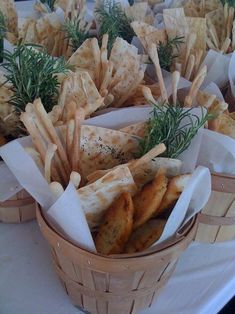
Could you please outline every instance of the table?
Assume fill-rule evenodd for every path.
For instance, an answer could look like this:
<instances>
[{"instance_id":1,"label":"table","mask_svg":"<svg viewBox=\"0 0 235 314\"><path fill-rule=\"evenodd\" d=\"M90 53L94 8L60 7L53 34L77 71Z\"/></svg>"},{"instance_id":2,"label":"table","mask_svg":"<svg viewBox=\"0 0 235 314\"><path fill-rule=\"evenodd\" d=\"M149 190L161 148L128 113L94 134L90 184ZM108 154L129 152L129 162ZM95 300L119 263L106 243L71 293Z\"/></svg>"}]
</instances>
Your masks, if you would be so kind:
<instances>
[{"instance_id":1,"label":"table","mask_svg":"<svg viewBox=\"0 0 235 314\"><path fill-rule=\"evenodd\" d=\"M19 225L12 225L0 224L0 314L79 314L82 313L72 306L52 268L48 246L42 237L35 221ZM235 240L230 242L214 245L193 243L184 253L180 259L175 272L151 308L141 312L140 314L215 314L235 295ZM33 1L16 2L19 17L24 18L31 14Z\"/></svg>"},{"instance_id":2,"label":"table","mask_svg":"<svg viewBox=\"0 0 235 314\"><path fill-rule=\"evenodd\" d=\"M65 293L52 267L48 245L43 238L35 221L17 225L0 224L0 314L81 314L81 312L71 305L69 299ZM235 294L235 240L233 241L214 245L193 243L184 253L181 257L173 275L151 308L143 311L139 314L216 314Z\"/></svg>"}]
</instances>

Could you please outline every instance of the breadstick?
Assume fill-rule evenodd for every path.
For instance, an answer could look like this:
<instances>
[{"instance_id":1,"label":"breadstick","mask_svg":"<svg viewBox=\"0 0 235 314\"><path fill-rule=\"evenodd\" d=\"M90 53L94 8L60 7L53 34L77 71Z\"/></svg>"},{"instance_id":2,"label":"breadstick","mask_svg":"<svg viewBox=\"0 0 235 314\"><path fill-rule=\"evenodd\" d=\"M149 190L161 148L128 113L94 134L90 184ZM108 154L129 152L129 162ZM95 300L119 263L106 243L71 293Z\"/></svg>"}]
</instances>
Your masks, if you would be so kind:
<instances>
[{"instance_id":1,"label":"breadstick","mask_svg":"<svg viewBox=\"0 0 235 314\"><path fill-rule=\"evenodd\" d=\"M219 41L216 30L214 26L210 20L208 20L209 28L208 26L209 33L211 37L212 41L216 48L217 49L219 49Z\"/></svg>"},{"instance_id":2,"label":"breadstick","mask_svg":"<svg viewBox=\"0 0 235 314\"><path fill-rule=\"evenodd\" d=\"M31 135L32 141L37 150L38 151L43 162L45 162L46 149L45 144L42 138L40 133L34 123L33 119L28 113L24 112L20 114L20 120L22 121L26 128L29 134Z\"/></svg>"},{"instance_id":3,"label":"breadstick","mask_svg":"<svg viewBox=\"0 0 235 314\"><path fill-rule=\"evenodd\" d=\"M72 171L70 175L70 181L72 182L76 189L78 189L79 186L81 181L81 176L78 172Z\"/></svg>"},{"instance_id":4,"label":"breadstick","mask_svg":"<svg viewBox=\"0 0 235 314\"><path fill-rule=\"evenodd\" d=\"M185 73L185 77L187 80L191 80L190 79L192 75L195 63L195 56L191 54L189 57L188 63L187 66Z\"/></svg>"},{"instance_id":5,"label":"breadstick","mask_svg":"<svg viewBox=\"0 0 235 314\"><path fill-rule=\"evenodd\" d=\"M182 64L177 62L176 64L175 62L175 71L178 71L181 75L182 71Z\"/></svg>"},{"instance_id":6,"label":"breadstick","mask_svg":"<svg viewBox=\"0 0 235 314\"><path fill-rule=\"evenodd\" d=\"M223 43L220 51L225 54L226 54L229 48L231 43L231 39L227 37Z\"/></svg>"},{"instance_id":7,"label":"breadstick","mask_svg":"<svg viewBox=\"0 0 235 314\"><path fill-rule=\"evenodd\" d=\"M52 142L53 143L57 145L58 154L61 160L62 164L63 168L64 166L66 176L69 176L71 170L66 153L58 135L57 135L56 131L51 122L42 104L40 99L38 99L34 101L34 106L36 113L40 118Z\"/></svg>"},{"instance_id":8,"label":"breadstick","mask_svg":"<svg viewBox=\"0 0 235 314\"><path fill-rule=\"evenodd\" d=\"M49 116L53 124L54 126L56 122L60 120L62 113L62 107L58 105L55 105L52 109L52 111L48 113Z\"/></svg>"},{"instance_id":9,"label":"breadstick","mask_svg":"<svg viewBox=\"0 0 235 314\"><path fill-rule=\"evenodd\" d=\"M162 143L157 145L153 148L147 153L139 159L135 161L131 162L129 166L130 170L133 170L139 167L144 163L147 163L154 158L163 153L166 149L166 148L165 144Z\"/></svg>"},{"instance_id":10,"label":"breadstick","mask_svg":"<svg viewBox=\"0 0 235 314\"><path fill-rule=\"evenodd\" d=\"M52 182L49 184L51 192L55 195L53 196L57 196L55 197L58 198L64 193L64 190L62 186L59 182L53 181L55 182Z\"/></svg>"},{"instance_id":11,"label":"breadstick","mask_svg":"<svg viewBox=\"0 0 235 314\"><path fill-rule=\"evenodd\" d=\"M158 54L156 45L152 43L149 49L148 50L149 55L155 67L156 73L158 78L161 94L162 98L164 102L168 102L167 90L166 89L162 74L161 68L160 66Z\"/></svg>"},{"instance_id":12,"label":"breadstick","mask_svg":"<svg viewBox=\"0 0 235 314\"><path fill-rule=\"evenodd\" d=\"M42 120L40 116L35 109L34 102L34 104L27 104L25 111L32 117L34 122L46 143L49 144L53 142L51 139L49 134L47 130L42 122ZM54 179L60 181L64 184L67 182L68 178L66 175L65 168L64 170L63 164L60 159L58 155L56 153L55 158L55 168L57 169L56 171L53 167L52 173L53 175L52 176ZM61 180L58 180L58 175L60 179Z\"/></svg>"},{"instance_id":13,"label":"breadstick","mask_svg":"<svg viewBox=\"0 0 235 314\"><path fill-rule=\"evenodd\" d=\"M231 36L232 28L234 17L234 9L233 7L229 7L229 11L228 16L226 27L226 37L230 38Z\"/></svg>"},{"instance_id":14,"label":"breadstick","mask_svg":"<svg viewBox=\"0 0 235 314\"><path fill-rule=\"evenodd\" d=\"M207 47L208 45L209 49L215 50L219 50L218 49L214 44L208 36L206 39Z\"/></svg>"},{"instance_id":15,"label":"breadstick","mask_svg":"<svg viewBox=\"0 0 235 314\"><path fill-rule=\"evenodd\" d=\"M109 38L108 34L104 34L102 39L102 43L100 51L101 61L101 68L102 66L101 73L101 82L99 83L102 83L104 79L106 71L106 69L108 62L108 50L107 52L108 36Z\"/></svg>"},{"instance_id":16,"label":"breadstick","mask_svg":"<svg viewBox=\"0 0 235 314\"><path fill-rule=\"evenodd\" d=\"M49 184L51 181L51 168L52 160L54 156L57 149L57 146L54 144L49 144L46 152L45 161L45 165L44 170L45 178Z\"/></svg>"},{"instance_id":17,"label":"breadstick","mask_svg":"<svg viewBox=\"0 0 235 314\"><path fill-rule=\"evenodd\" d=\"M194 76L196 76L200 67L201 63L201 60L203 55L203 51L204 50L200 49L196 51L195 56L195 61L194 72Z\"/></svg>"},{"instance_id":18,"label":"breadstick","mask_svg":"<svg viewBox=\"0 0 235 314\"><path fill-rule=\"evenodd\" d=\"M187 68L188 61L190 54L191 51L195 44L197 37L198 36L194 33L192 33L188 36L187 40L186 49L184 60L182 72L184 76Z\"/></svg>"},{"instance_id":19,"label":"breadstick","mask_svg":"<svg viewBox=\"0 0 235 314\"><path fill-rule=\"evenodd\" d=\"M102 74L102 80L99 92L100 92L101 96L104 97L104 91L108 88L111 81L113 70L113 62L109 61L107 63L103 65Z\"/></svg>"},{"instance_id":20,"label":"breadstick","mask_svg":"<svg viewBox=\"0 0 235 314\"><path fill-rule=\"evenodd\" d=\"M95 38L94 37L91 41L91 46L94 58L95 68L95 78L94 78L97 89L99 89L100 85L100 77L99 77L101 69L101 58L100 49L98 44L98 40Z\"/></svg>"},{"instance_id":21,"label":"breadstick","mask_svg":"<svg viewBox=\"0 0 235 314\"><path fill-rule=\"evenodd\" d=\"M149 87L143 86L142 88L142 92L145 99L149 102L153 104L157 102L156 101L153 97L151 90Z\"/></svg>"},{"instance_id":22,"label":"breadstick","mask_svg":"<svg viewBox=\"0 0 235 314\"><path fill-rule=\"evenodd\" d=\"M202 84L206 76L207 72L207 67L205 64L201 70L200 70L192 83L191 87L190 88L188 96L187 95L184 102L184 106L187 107L192 107L193 103L194 100L200 87Z\"/></svg>"},{"instance_id":23,"label":"breadstick","mask_svg":"<svg viewBox=\"0 0 235 314\"><path fill-rule=\"evenodd\" d=\"M73 140L75 125L75 121L72 119L67 122L66 133L66 151L68 158L70 162L70 165L72 162L71 156L72 154Z\"/></svg>"},{"instance_id":24,"label":"breadstick","mask_svg":"<svg viewBox=\"0 0 235 314\"><path fill-rule=\"evenodd\" d=\"M72 164L72 170L75 171L79 171L79 164L80 146L80 130L81 124L85 117L84 109L80 108L76 111L75 116L75 123L73 139L72 150L72 158L71 156Z\"/></svg>"},{"instance_id":25,"label":"breadstick","mask_svg":"<svg viewBox=\"0 0 235 314\"><path fill-rule=\"evenodd\" d=\"M180 73L178 71L174 71L172 75L172 93L173 101L173 105L176 105L177 103L177 95L178 85L180 78Z\"/></svg>"}]
</instances>

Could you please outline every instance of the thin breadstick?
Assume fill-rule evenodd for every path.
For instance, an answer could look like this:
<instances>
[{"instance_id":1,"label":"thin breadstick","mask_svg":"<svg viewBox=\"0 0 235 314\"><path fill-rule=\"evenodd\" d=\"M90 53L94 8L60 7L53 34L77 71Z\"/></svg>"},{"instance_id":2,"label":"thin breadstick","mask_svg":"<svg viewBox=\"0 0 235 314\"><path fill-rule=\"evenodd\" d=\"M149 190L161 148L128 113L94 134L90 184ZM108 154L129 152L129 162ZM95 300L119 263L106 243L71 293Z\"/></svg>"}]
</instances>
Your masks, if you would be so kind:
<instances>
[{"instance_id":1,"label":"thin breadstick","mask_svg":"<svg viewBox=\"0 0 235 314\"><path fill-rule=\"evenodd\" d=\"M108 88L111 81L113 70L113 62L109 61L107 63L103 65L103 79L101 83L100 89L99 91L102 97L106 97L104 95L104 91Z\"/></svg>"},{"instance_id":2,"label":"thin breadstick","mask_svg":"<svg viewBox=\"0 0 235 314\"><path fill-rule=\"evenodd\" d=\"M76 189L78 189L79 186L81 181L81 176L78 172L72 171L70 175L70 181L72 182Z\"/></svg>"},{"instance_id":3,"label":"thin breadstick","mask_svg":"<svg viewBox=\"0 0 235 314\"><path fill-rule=\"evenodd\" d=\"M178 71L174 71L172 75L172 93L173 101L173 105L176 105L177 103L177 94L178 86L180 78L180 73Z\"/></svg>"},{"instance_id":4,"label":"thin breadstick","mask_svg":"<svg viewBox=\"0 0 235 314\"><path fill-rule=\"evenodd\" d=\"M45 159L45 163L44 172L45 178L49 184L51 181L51 168L52 160L54 156L57 149L57 146L54 144L49 144L47 149Z\"/></svg>"},{"instance_id":5,"label":"thin breadstick","mask_svg":"<svg viewBox=\"0 0 235 314\"><path fill-rule=\"evenodd\" d=\"M175 64L175 71L178 71L181 75L182 71L182 64L177 62Z\"/></svg>"},{"instance_id":6,"label":"thin breadstick","mask_svg":"<svg viewBox=\"0 0 235 314\"><path fill-rule=\"evenodd\" d=\"M55 105L52 109L52 111L48 113L49 116L53 124L53 125L58 121L60 120L62 113L62 107L58 105Z\"/></svg>"},{"instance_id":7,"label":"thin breadstick","mask_svg":"<svg viewBox=\"0 0 235 314\"><path fill-rule=\"evenodd\" d=\"M208 45L209 49L215 50L219 50L218 49L214 44L208 36L206 39L207 47Z\"/></svg>"},{"instance_id":8,"label":"thin breadstick","mask_svg":"<svg viewBox=\"0 0 235 314\"><path fill-rule=\"evenodd\" d=\"M200 67L202 58L203 56L203 51L204 50L200 49L196 51L195 56L195 61L194 72L194 76L196 76Z\"/></svg>"},{"instance_id":9,"label":"thin breadstick","mask_svg":"<svg viewBox=\"0 0 235 314\"><path fill-rule=\"evenodd\" d=\"M219 41L215 27L211 21L209 20L208 19L208 24L209 28L208 26L209 33L211 37L211 39L217 50L218 48L219 50Z\"/></svg>"},{"instance_id":10,"label":"thin breadstick","mask_svg":"<svg viewBox=\"0 0 235 314\"><path fill-rule=\"evenodd\" d=\"M40 133L45 141L49 144L53 142L50 137L49 133L45 127L42 120L40 116L35 109L35 101L34 104L27 104L25 109L26 111L32 118ZM59 174L60 181L64 184L67 182L68 178L66 177L66 173L62 163L59 157L56 153L55 160L55 166L57 170L57 171L53 169L53 178L56 180L58 180L58 176ZM48 118L50 121L49 117ZM55 174L55 178L54 176Z\"/></svg>"},{"instance_id":11,"label":"thin breadstick","mask_svg":"<svg viewBox=\"0 0 235 314\"><path fill-rule=\"evenodd\" d=\"M82 121L85 119L85 114L83 109L81 108L80 108L76 111L75 116L75 123L73 140L72 149L72 158L71 156L72 164L72 170L75 171L79 172L80 171L79 166L80 145L80 129Z\"/></svg>"},{"instance_id":12,"label":"thin breadstick","mask_svg":"<svg viewBox=\"0 0 235 314\"><path fill-rule=\"evenodd\" d=\"M157 47L153 42L148 50L149 55L155 67L155 68L159 83L161 94L163 101L169 102L168 101L168 99L167 92L163 78L158 56Z\"/></svg>"},{"instance_id":13,"label":"thin breadstick","mask_svg":"<svg viewBox=\"0 0 235 314\"><path fill-rule=\"evenodd\" d=\"M198 36L194 33L192 33L188 36L186 46L186 50L184 60L182 72L184 76L185 75L188 62L188 61L190 54L191 51L195 44L197 37Z\"/></svg>"},{"instance_id":14,"label":"thin breadstick","mask_svg":"<svg viewBox=\"0 0 235 314\"><path fill-rule=\"evenodd\" d=\"M142 164L147 163L159 155L163 153L166 149L166 148L165 144L162 143L157 145L153 148L147 153L145 155L138 159L133 161L134 162L130 162L129 167L129 168L131 171L136 169L140 167Z\"/></svg>"},{"instance_id":15,"label":"thin breadstick","mask_svg":"<svg viewBox=\"0 0 235 314\"><path fill-rule=\"evenodd\" d=\"M72 151L73 140L75 125L75 121L72 119L67 122L66 133L66 152L70 162L71 165L72 161L72 157L71 159Z\"/></svg>"},{"instance_id":16,"label":"thin breadstick","mask_svg":"<svg viewBox=\"0 0 235 314\"><path fill-rule=\"evenodd\" d=\"M226 54L229 48L231 43L231 39L227 37L223 43L220 51L225 54Z\"/></svg>"},{"instance_id":17,"label":"thin breadstick","mask_svg":"<svg viewBox=\"0 0 235 314\"><path fill-rule=\"evenodd\" d=\"M206 76L207 72L207 67L205 64L198 73L191 85L188 96L187 95L184 102L184 106L187 107L192 107L193 103L194 100L200 87L202 84Z\"/></svg>"},{"instance_id":18,"label":"thin breadstick","mask_svg":"<svg viewBox=\"0 0 235 314\"><path fill-rule=\"evenodd\" d=\"M46 148L45 144L41 135L34 123L33 119L28 113L24 112L20 114L20 120L22 121L26 128L29 134L31 135L32 141L35 147L39 153L41 158L43 162L45 162Z\"/></svg>"},{"instance_id":19,"label":"thin breadstick","mask_svg":"<svg viewBox=\"0 0 235 314\"><path fill-rule=\"evenodd\" d=\"M52 142L53 143L57 145L58 154L64 167L66 176L69 176L71 170L66 153L65 149L62 144L59 137L56 132L56 131L51 122L42 104L40 99L35 99L34 104L35 112L37 113L41 120Z\"/></svg>"},{"instance_id":20,"label":"thin breadstick","mask_svg":"<svg viewBox=\"0 0 235 314\"><path fill-rule=\"evenodd\" d=\"M35 123L33 118L30 114L25 112L21 114L20 118L23 123L31 136L33 144L39 153L44 164L45 164L46 152L46 145L44 141L43 137L38 127ZM60 181L64 182L63 171L61 172L59 167L58 167L56 163L56 167L52 167L52 175L54 179Z\"/></svg>"},{"instance_id":21,"label":"thin breadstick","mask_svg":"<svg viewBox=\"0 0 235 314\"><path fill-rule=\"evenodd\" d=\"M107 49L108 39L108 34L104 34L102 39L102 43L100 51L101 61L101 65L102 69L101 70L101 80L100 84L104 79L106 71L106 66L108 62L108 53Z\"/></svg>"},{"instance_id":22,"label":"thin breadstick","mask_svg":"<svg viewBox=\"0 0 235 314\"><path fill-rule=\"evenodd\" d=\"M228 16L226 27L226 37L230 38L231 37L232 29L233 22L234 18L234 9L233 7L229 7L229 11Z\"/></svg>"},{"instance_id":23,"label":"thin breadstick","mask_svg":"<svg viewBox=\"0 0 235 314\"><path fill-rule=\"evenodd\" d=\"M43 163L41 157L39 153L36 149L30 147L26 147L25 149L27 153L31 156L34 161L35 161L39 168L43 169L44 165L43 167Z\"/></svg>"},{"instance_id":24,"label":"thin breadstick","mask_svg":"<svg viewBox=\"0 0 235 314\"><path fill-rule=\"evenodd\" d=\"M49 186L50 186L50 189L54 196L56 196L56 198L59 198L64 192L64 190L62 186L59 182L53 181L55 182L51 182Z\"/></svg>"},{"instance_id":25,"label":"thin breadstick","mask_svg":"<svg viewBox=\"0 0 235 314\"><path fill-rule=\"evenodd\" d=\"M98 90L100 86L100 78L101 62L101 58L100 49L98 44L98 40L96 38L92 38L91 42L91 46L93 54L95 66L95 83L97 87Z\"/></svg>"},{"instance_id":26,"label":"thin breadstick","mask_svg":"<svg viewBox=\"0 0 235 314\"><path fill-rule=\"evenodd\" d=\"M143 86L142 88L142 92L145 99L150 103L151 103L155 104L156 102L156 101L153 97L151 90L149 87Z\"/></svg>"},{"instance_id":27,"label":"thin breadstick","mask_svg":"<svg viewBox=\"0 0 235 314\"><path fill-rule=\"evenodd\" d=\"M187 67L185 73L185 77L187 80L191 80L190 79L192 75L195 64L195 56L192 54L191 54L188 61Z\"/></svg>"}]
</instances>

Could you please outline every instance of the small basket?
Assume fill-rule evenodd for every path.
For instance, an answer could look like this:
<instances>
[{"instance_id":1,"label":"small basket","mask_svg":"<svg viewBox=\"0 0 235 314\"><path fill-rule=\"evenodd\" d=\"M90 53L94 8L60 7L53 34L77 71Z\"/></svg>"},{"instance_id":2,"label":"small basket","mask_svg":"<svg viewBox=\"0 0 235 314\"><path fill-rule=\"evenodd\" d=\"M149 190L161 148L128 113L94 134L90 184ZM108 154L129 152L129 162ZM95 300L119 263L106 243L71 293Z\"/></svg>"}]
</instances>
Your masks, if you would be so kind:
<instances>
[{"instance_id":1,"label":"small basket","mask_svg":"<svg viewBox=\"0 0 235 314\"><path fill-rule=\"evenodd\" d=\"M105 257L85 250L73 245L52 229L44 219L39 207L36 212L39 225L44 236L50 245L54 267L58 275L67 294L68 294L74 305L87 311L92 314L133 314L144 308L150 307L160 291L166 283L173 272L179 257L194 239L197 227L197 219L192 219L187 228L176 241L169 243L168 247L156 252L156 249L151 251L146 255L138 256L126 256L118 255L111 257Z\"/></svg>"},{"instance_id":2,"label":"small basket","mask_svg":"<svg viewBox=\"0 0 235 314\"><path fill-rule=\"evenodd\" d=\"M195 240L199 242L203 242L210 243L220 242L232 240L235 236L235 176L230 176L226 174L222 174L212 173L212 193L208 202L202 212L198 217L199 223L197 232Z\"/></svg>"},{"instance_id":3,"label":"small basket","mask_svg":"<svg viewBox=\"0 0 235 314\"><path fill-rule=\"evenodd\" d=\"M0 202L0 222L7 223L20 223L28 221L34 219L36 216L36 202L24 189L16 194L8 200L4 202Z\"/></svg>"}]
</instances>

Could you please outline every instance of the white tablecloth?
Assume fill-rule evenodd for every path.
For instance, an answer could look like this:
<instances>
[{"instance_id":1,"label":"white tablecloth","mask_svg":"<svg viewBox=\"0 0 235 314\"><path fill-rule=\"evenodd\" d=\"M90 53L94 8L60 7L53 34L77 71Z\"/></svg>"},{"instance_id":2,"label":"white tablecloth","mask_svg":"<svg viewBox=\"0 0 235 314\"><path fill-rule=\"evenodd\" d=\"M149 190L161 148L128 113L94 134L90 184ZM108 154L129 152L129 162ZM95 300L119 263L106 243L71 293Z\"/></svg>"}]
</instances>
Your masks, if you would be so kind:
<instances>
[{"instance_id":1,"label":"white tablecloth","mask_svg":"<svg viewBox=\"0 0 235 314\"><path fill-rule=\"evenodd\" d=\"M31 222L20 225L12 225L0 224L0 314L77 314L81 313L74 307L70 303L69 299L65 293L52 267L49 251L47 244L42 237L36 222ZM167 284L156 302L151 308L141 312L142 314L216 314L235 294L235 239L234 241L221 244L212 245L206 244L192 244L181 257L173 276Z\"/></svg>"}]
</instances>

